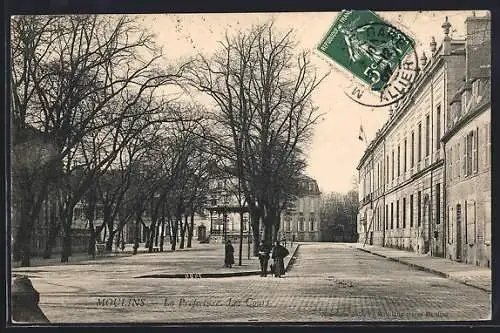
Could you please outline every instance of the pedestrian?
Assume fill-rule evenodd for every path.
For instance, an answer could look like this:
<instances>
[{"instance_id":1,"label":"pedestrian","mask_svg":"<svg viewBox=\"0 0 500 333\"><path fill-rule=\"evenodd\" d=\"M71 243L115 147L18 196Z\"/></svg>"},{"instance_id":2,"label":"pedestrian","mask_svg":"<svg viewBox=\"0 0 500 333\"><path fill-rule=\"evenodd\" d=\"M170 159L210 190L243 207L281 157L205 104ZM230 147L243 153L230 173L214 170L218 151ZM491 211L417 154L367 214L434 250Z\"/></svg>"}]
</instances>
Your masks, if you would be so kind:
<instances>
[{"instance_id":1,"label":"pedestrian","mask_svg":"<svg viewBox=\"0 0 500 333\"><path fill-rule=\"evenodd\" d=\"M283 235L282 242L286 248L287 245L287 242L286 237L287 236Z\"/></svg>"},{"instance_id":2,"label":"pedestrian","mask_svg":"<svg viewBox=\"0 0 500 333\"><path fill-rule=\"evenodd\" d=\"M280 277L285 274L284 261L284 257L288 256L289 252L286 248L281 245L280 244L278 240L277 239L271 253L271 256L274 260L273 266L274 274L275 277Z\"/></svg>"},{"instance_id":3,"label":"pedestrian","mask_svg":"<svg viewBox=\"0 0 500 333\"><path fill-rule=\"evenodd\" d=\"M260 241L258 251L259 249L259 257L261 272L260 276L262 277L266 277L267 275L267 268L270 255L269 256L270 251L269 247L262 242L264 241Z\"/></svg>"},{"instance_id":4,"label":"pedestrian","mask_svg":"<svg viewBox=\"0 0 500 333\"><path fill-rule=\"evenodd\" d=\"M227 267L232 268L232 266L234 263L234 248L232 245L230 240L228 240L225 246L225 263L224 267Z\"/></svg>"}]
</instances>

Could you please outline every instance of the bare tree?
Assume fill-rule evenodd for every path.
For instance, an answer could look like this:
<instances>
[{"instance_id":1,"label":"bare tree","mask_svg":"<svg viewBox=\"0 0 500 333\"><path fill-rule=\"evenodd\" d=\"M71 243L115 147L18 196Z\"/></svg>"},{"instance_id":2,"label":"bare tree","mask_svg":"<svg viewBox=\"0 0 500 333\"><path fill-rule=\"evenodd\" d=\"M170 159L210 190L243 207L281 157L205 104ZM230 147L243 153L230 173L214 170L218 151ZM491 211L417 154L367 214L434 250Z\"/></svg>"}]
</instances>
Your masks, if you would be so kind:
<instances>
[{"instance_id":1,"label":"bare tree","mask_svg":"<svg viewBox=\"0 0 500 333\"><path fill-rule=\"evenodd\" d=\"M57 152L48 164L48 171L62 167L64 175L62 218L63 246L61 260L65 262L70 254L72 209L83 196L90 186L114 161L118 153L132 137L153 122L166 121L163 114L165 102L158 98L156 92L159 87L173 82L174 77L179 74L183 67L168 74L158 66L162 56L161 51L154 43L153 37L135 24L134 18L125 16L111 17L91 15L37 17L29 16L17 17L12 20L12 106L14 122L19 129L30 126L53 139ZM20 229L24 235L17 233L18 243L24 246L23 265L29 265L29 237L33 224L40 212L41 203L45 199L50 177L43 173L40 176L40 195L32 200L27 200L23 207L25 218L20 220ZM84 144L87 138L98 138L97 148L103 153L97 161L83 162L82 155L86 148ZM121 135L128 132L127 138Z\"/></svg>"},{"instance_id":2,"label":"bare tree","mask_svg":"<svg viewBox=\"0 0 500 333\"><path fill-rule=\"evenodd\" d=\"M214 119L221 133L218 143L222 149L231 151L227 158L233 164L250 208L254 240L254 251L256 255L259 236L259 222L264 224L264 240L269 243L272 237L273 226L279 225L279 216L280 208L288 199L288 195L277 195L276 190L288 190L283 182L293 178L304 168L285 168L289 165L298 166L296 159L301 160L303 149L319 116L311 101L311 95L326 76L317 76L310 62L308 52L295 54L296 45L292 35L292 30L282 33L276 31L271 23L253 27L250 31L239 32L233 37L227 36L211 59L199 55L195 66L184 75L186 82L212 98L219 107L214 112ZM283 175L285 169L292 173Z\"/></svg>"}]
</instances>

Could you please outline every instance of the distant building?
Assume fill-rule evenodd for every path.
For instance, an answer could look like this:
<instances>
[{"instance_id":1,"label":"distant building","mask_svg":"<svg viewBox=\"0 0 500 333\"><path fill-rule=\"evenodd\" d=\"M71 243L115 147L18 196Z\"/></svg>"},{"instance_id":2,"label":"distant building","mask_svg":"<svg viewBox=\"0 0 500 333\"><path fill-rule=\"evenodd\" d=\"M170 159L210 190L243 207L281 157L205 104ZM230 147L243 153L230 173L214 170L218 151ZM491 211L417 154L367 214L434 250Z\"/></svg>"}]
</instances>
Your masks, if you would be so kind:
<instances>
[{"instance_id":1,"label":"distant building","mask_svg":"<svg viewBox=\"0 0 500 333\"><path fill-rule=\"evenodd\" d=\"M440 47L433 39L429 59L423 54L420 60L421 69L415 82L405 98L390 109L390 119L379 131L365 152L358 165L360 206L358 216L359 242L398 248L471 263L482 266L490 266L491 205L490 110L490 31L491 17L473 17L466 19L466 39L452 39L449 35L451 27L447 20L443 23L444 37Z\"/></svg>"},{"instance_id":2,"label":"distant building","mask_svg":"<svg viewBox=\"0 0 500 333\"><path fill-rule=\"evenodd\" d=\"M62 244L59 210L61 202L60 191L57 183L62 175L62 168L50 168L50 172L46 168L50 160L57 157L57 148L51 138L31 126L24 127L18 126L13 126L11 156L11 203L10 207L11 217L11 238L14 242L19 231L20 221L23 217L22 210L26 200L31 200L27 197L36 198L41 192L42 183L48 179L48 192L41 205L40 213L33 222L31 232L31 243L30 254L34 257L61 252ZM82 252L87 250L88 233L83 232L81 225L72 225L72 252ZM18 244L13 244L14 249Z\"/></svg>"},{"instance_id":3,"label":"distant building","mask_svg":"<svg viewBox=\"0 0 500 333\"><path fill-rule=\"evenodd\" d=\"M284 234L287 240L306 241L320 241L320 216L321 194L317 182L313 179L304 175L300 183L303 194L297 198L293 204L293 208L284 211L281 216L281 226L280 230L282 234Z\"/></svg>"}]
</instances>

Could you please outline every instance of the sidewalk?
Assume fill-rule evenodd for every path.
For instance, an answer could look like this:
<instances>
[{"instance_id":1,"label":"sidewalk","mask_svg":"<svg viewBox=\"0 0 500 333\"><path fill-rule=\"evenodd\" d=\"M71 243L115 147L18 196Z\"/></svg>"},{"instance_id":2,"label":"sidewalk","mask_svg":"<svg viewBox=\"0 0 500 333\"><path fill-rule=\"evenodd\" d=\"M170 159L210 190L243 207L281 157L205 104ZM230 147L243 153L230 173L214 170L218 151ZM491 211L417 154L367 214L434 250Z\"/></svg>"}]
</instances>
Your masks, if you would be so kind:
<instances>
[{"instance_id":1,"label":"sidewalk","mask_svg":"<svg viewBox=\"0 0 500 333\"><path fill-rule=\"evenodd\" d=\"M117 254L111 253L91 259L86 254L70 257L69 263L60 263L58 256L51 259L42 259L34 260L32 267L12 267L12 277L25 275L29 277L49 277L55 274L62 278L69 278L85 272L92 272L95 279L116 279L121 277L142 278L186 278L243 276L260 274L260 267L259 260L251 254L248 260L247 244L243 244L242 266L238 265L239 259L238 255L239 249L238 244L235 244L235 265L231 268L224 267L224 244L205 244L195 243L192 248L179 249L175 251L168 250L163 252L145 253L146 249L141 246L137 255L132 255L128 248L122 253L120 250ZM295 244L287 247L291 254L285 258L285 270L289 266L299 245Z\"/></svg>"},{"instance_id":2,"label":"sidewalk","mask_svg":"<svg viewBox=\"0 0 500 333\"><path fill-rule=\"evenodd\" d=\"M416 269L432 273L484 291L491 292L492 288L492 282L491 269L452 261L448 259L429 256L412 252L372 245L365 245L357 243L353 245L356 249L395 261L409 266Z\"/></svg>"}]
</instances>

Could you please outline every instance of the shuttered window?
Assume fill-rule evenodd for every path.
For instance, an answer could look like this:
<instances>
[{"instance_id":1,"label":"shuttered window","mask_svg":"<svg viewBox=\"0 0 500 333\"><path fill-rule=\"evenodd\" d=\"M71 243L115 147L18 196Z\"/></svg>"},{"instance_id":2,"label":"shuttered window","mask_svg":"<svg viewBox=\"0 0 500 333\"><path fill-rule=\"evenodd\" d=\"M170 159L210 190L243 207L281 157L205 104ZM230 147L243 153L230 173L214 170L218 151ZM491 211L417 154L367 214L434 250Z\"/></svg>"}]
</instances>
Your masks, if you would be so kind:
<instances>
[{"instance_id":1,"label":"shuttered window","mask_svg":"<svg viewBox=\"0 0 500 333\"><path fill-rule=\"evenodd\" d=\"M474 132L472 144L472 172L477 173L478 171L478 140L479 134L478 136L479 128L476 128Z\"/></svg>"}]
</instances>

